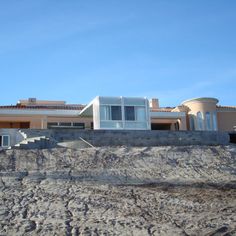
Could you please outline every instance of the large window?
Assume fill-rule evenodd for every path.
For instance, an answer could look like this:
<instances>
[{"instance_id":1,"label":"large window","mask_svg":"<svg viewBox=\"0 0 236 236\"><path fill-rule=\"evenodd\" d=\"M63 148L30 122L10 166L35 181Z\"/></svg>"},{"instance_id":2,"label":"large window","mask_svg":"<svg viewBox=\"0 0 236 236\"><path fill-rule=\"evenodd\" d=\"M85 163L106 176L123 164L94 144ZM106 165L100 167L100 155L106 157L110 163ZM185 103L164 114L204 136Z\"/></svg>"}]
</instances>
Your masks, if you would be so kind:
<instances>
[{"instance_id":1,"label":"large window","mask_svg":"<svg viewBox=\"0 0 236 236\"><path fill-rule=\"evenodd\" d=\"M136 120L135 119L135 111L134 106L125 106L125 120L132 121Z\"/></svg>"},{"instance_id":2,"label":"large window","mask_svg":"<svg viewBox=\"0 0 236 236\"><path fill-rule=\"evenodd\" d=\"M85 123L73 122L48 122L47 125L48 129L55 128L72 128L81 129L85 129Z\"/></svg>"},{"instance_id":3,"label":"large window","mask_svg":"<svg viewBox=\"0 0 236 236\"><path fill-rule=\"evenodd\" d=\"M211 116L210 112L206 112L205 115L205 120L206 130L212 130L211 123Z\"/></svg>"},{"instance_id":4,"label":"large window","mask_svg":"<svg viewBox=\"0 0 236 236\"><path fill-rule=\"evenodd\" d=\"M116 106L102 105L100 111L100 119L104 121L109 120L122 120L121 110L121 106Z\"/></svg>"},{"instance_id":5,"label":"large window","mask_svg":"<svg viewBox=\"0 0 236 236\"><path fill-rule=\"evenodd\" d=\"M146 120L146 116L145 107L133 106L125 106L125 120L130 121L144 121Z\"/></svg>"},{"instance_id":6,"label":"large window","mask_svg":"<svg viewBox=\"0 0 236 236\"><path fill-rule=\"evenodd\" d=\"M146 121L146 112L145 107L135 107L136 120L139 121Z\"/></svg>"},{"instance_id":7,"label":"large window","mask_svg":"<svg viewBox=\"0 0 236 236\"><path fill-rule=\"evenodd\" d=\"M100 109L100 119L103 120L111 120L110 107L111 106L106 106L102 105Z\"/></svg>"},{"instance_id":8,"label":"large window","mask_svg":"<svg viewBox=\"0 0 236 236\"><path fill-rule=\"evenodd\" d=\"M201 112L198 112L197 115L197 120L198 130L204 130L204 127L203 124L204 126L203 121L203 117Z\"/></svg>"},{"instance_id":9,"label":"large window","mask_svg":"<svg viewBox=\"0 0 236 236\"><path fill-rule=\"evenodd\" d=\"M98 118L96 113L95 121L101 122L95 127L101 129L150 129L150 120L148 112L148 103L147 99L140 98L112 97L104 98L106 97L99 97L99 108L98 106L99 116ZM94 105L94 111L98 108Z\"/></svg>"},{"instance_id":10,"label":"large window","mask_svg":"<svg viewBox=\"0 0 236 236\"><path fill-rule=\"evenodd\" d=\"M122 120L121 110L121 106L111 106L111 119L114 120Z\"/></svg>"}]
</instances>

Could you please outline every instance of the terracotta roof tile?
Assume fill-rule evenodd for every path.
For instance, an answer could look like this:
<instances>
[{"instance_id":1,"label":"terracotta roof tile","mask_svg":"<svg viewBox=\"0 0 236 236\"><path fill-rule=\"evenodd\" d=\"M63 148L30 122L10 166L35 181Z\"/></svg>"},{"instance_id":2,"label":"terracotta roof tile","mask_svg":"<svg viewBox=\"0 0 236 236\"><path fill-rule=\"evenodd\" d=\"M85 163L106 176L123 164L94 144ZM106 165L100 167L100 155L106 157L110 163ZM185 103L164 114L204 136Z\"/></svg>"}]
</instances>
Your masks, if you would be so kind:
<instances>
[{"instance_id":1,"label":"terracotta roof tile","mask_svg":"<svg viewBox=\"0 0 236 236\"><path fill-rule=\"evenodd\" d=\"M48 105L50 106L42 106L34 105L36 106L16 105L12 105L0 106L0 109L25 109L34 110L38 109L45 110L81 110L86 106L82 105L80 105L74 104L76 105L72 104L74 105L66 105L54 106Z\"/></svg>"},{"instance_id":2,"label":"terracotta roof tile","mask_svg":"<svg viewBox=\"0 0 236 236\"><path fill-rule=\"evenodd\" d=\"M170 112L175 108L173 107L165 107L163 108L151 108L150 111L153 112Z\"/></svg>"},{"instance_id":3,"label":"terracotta roof tile","mask_svg":"<svg viewBox=\"0 0 236 236\"><path fill-rule=\"evenodd\" d=\"M236 106L224 106L218 105L217 108L231 108L236 109Z\"/></svg>"}]
</instances>

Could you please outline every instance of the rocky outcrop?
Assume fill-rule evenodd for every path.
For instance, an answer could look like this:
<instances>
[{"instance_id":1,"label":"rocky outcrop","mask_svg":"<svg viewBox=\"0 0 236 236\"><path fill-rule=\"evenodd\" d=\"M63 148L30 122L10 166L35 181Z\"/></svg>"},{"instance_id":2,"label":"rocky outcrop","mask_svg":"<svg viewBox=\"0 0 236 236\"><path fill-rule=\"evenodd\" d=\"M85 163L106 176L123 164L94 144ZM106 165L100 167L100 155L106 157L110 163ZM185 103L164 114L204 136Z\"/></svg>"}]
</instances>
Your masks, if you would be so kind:
<instances>
[{"instance_id":1,"label":"rocky outcrop","mask_svg":"<svg viewBox=\"0 0 236 236\"><path fill-rule=\"evenodd\" d=\"M63 148L36 150L9 150L0 152L0 235L236 235L236 146L188 146L176 147L172 146L140 148L128 147L116 147L88 148L79 150Z\"/></svg>"}]
</instances>

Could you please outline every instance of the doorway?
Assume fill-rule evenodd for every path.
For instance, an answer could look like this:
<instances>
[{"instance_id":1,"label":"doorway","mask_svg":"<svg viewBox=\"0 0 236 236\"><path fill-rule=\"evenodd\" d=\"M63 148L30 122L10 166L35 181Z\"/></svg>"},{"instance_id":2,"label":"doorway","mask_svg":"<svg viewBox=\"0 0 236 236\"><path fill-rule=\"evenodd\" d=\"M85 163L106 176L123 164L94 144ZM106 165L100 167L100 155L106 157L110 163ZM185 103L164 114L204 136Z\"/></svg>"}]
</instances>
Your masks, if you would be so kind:
<instances>
[{"instance_id":1,"label":"doorway","mask_svg":"<svg viewBox=\"0 0 236 236\"><path fill-rule=\"evenodd\" d=\"M30 122L0 122L0 128L14 128L18 129L16 128L26 129L30 128Z\"/></svg>"},{"instance_id":2,"label":"doorway","mask_svg":"<svg viewBox=\"0 0 236 236\"><path fill-rule=\"evenodd\" d=\"M171 123L152 123L151 126L151 130L171 130Z\"/></svg>"}]
</instances>

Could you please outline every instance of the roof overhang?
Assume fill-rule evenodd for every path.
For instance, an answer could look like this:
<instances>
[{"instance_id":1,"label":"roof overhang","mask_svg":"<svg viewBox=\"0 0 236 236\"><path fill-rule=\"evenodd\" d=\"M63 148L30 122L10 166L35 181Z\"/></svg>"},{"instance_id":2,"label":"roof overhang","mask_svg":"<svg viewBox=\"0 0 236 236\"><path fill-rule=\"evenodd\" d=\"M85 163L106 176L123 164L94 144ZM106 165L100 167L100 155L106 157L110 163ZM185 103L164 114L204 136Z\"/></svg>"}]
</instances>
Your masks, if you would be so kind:
<instances>
[{"instance_id":1,"label":"roof overhang","mask_svg":"<svg viewBox=\"0 0 236 236\"><path fill-rule=\"evenodd\" d=\"M218 99L210 97L201 97L199 98L195 98L183 101L181 104L182 105L184 105L191 102L202 102L213 103L217 104L219 101Z\"/></svg>"},{"instance_id":2,"label":"roof overhang","mask_svg":"<svg viewBox=\"0 0 236 236\"><path fill-rule=\"evenodd\" d=\"M83 117L87 116L86 117L90 116L89 117L93 116L93 105L95 101L96 98L97 100L97 97L94 99L80 111L79 115Z\"/></svg>"},{"instance_id":3,"label":"roof overhang","mask_svg":"<svg viewBox=\"0 0 236 236\"><path fill-rule=\"evenodd\" d=\"M180 119L184 117L186 117L186 113L184 112L150 112L150 118L160 118L175 119Z\"/></svg>"},{"instance_id":4,"label":"roof overhang","mask_svg":"<svg viewBox=\"0 0 236 236\"><path fill-rule=\"evenodd\" d=\"M6 115L4 116L15 115L25 116L30 115L39 115L56 116L78 116L80 112L79 110L60 110L52 109L54 110L46 109L37 109L33 110L29 109L0 109L0 115Z\"/></svg>"}]
</instances>

